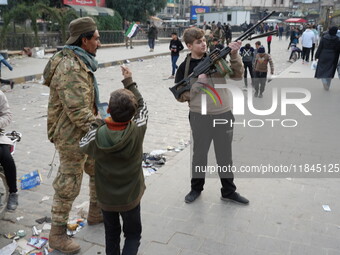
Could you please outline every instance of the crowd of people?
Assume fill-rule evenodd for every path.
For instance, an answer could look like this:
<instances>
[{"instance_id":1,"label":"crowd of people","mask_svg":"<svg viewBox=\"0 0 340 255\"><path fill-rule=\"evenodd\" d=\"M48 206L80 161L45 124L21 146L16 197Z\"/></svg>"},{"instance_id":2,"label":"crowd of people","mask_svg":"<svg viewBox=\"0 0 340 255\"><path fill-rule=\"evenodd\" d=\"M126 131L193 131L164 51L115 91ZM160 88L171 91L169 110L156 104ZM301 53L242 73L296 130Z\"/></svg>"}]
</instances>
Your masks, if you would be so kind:
<instances>
[{"instance_id":1,"label":"crowd of people","mask_svg":"<svg viewBox=\"0 0 340 255\"><path fill-rule=\"evenodd\" d=\"M70 36L64 48L50 59L44 70L44 83L50 90L47 125L48 137L59 153L60 165L53 183L54 193L52 208L52 226L49 238L49 246L64 253L78 253L82 247L67 236L66 227L73 203L79 194L84 171L89 175L90 201L87 221L90 226L104 222L105 232L106 254L120 255L120 240L121 232L120 217L122 217L125 240L122 255L136 255L141 241L142 226L140 212L140 204L145 188L144 178L142 169L143 141L147 126L148 110L141 94L132 78L132 72L127 66L121 66L123 88L112 92L109 99L108 110L109 117L103 118L99 115L100 105L98 84L94 73L99 66L95 58L97 50L101 45L99 33L95 21L89 17L83 17L72 21L69 26ZM227 77L238 80L244 78L245 87L248 87L248 72L251 78L251 84L254 89L254 97L262 98L265 90L268 72L274 75L274 66L270 53L270 39L266 41L268 50L258 41L252 46L248 43L241 47L241 42L231 42L231 30L227 24L204 24L204 29L193 27L186 29L183 35L183 41L189 50L185 60L177 67L177 62L180 51L184 48L176 33L172 33L169 49L171 53L172 69L171 77L176 84L187 77L207 56L208 52L228 46L231 50L229 64L226 59L219 59L217 64L227 69L225 73L219 72L207 74L202 73L193 82L190 89L181 94L177 101L189 103L189 121L193 138L192 174L190 190L183 200L187 203L193 203L204 190L205 174L196 172L196 166L207 166L207 154L213 140L217 165L232 167L233 115L228 88L215 88L219 95L220 105L209 99L206 103L206 113L202 114L201 90L214 88L215 84L227 83ZM326 90L328 90L338 64L340 49L339 29L334 26L322 35L318 34L314 26L307 25L301 35L295 27L290 27L290 42L288 47L295 51L300 39L302 46L301 54L303 63L318 59L315 78L321 78ZM18 203L16 181L16 171L14 162L8 150L8 144L0 140L0 154L11 195L7 206L9 210L15 210ZM221 199L245 205L249 204L249 200L237 192L232 171L225 175L220 172L221 188ZM0 90L0 128L7 126L12 118L6 97ZM156 29L151 25L148 33L150 50L154 50L154 41L157 36ZM213 119L225 119L231 124L212 129ZM127 34L136 32L132 28L130 23Z\"/></svg>"}]
</instances>

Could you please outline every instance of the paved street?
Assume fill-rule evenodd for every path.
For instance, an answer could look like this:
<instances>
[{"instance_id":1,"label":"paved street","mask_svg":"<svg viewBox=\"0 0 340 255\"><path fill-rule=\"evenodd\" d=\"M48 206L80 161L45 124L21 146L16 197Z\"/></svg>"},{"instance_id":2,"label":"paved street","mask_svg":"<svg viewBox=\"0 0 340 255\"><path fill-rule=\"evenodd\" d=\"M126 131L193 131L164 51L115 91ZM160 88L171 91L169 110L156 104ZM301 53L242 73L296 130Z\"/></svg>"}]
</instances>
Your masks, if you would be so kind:
<instances>
[{"instance_id":1,"label":"paved street","mask_svg":"<svg viewBox=\"0 0 340 255\"><path fill-rule=\"evenodd\" d=\"M247 207L220 200L220 181L215 178L207 178L204 193L192 204L184 204L184 197L190 189L190 145L181 152L166 152L167 162L157 173L146 178L147 189L141 204L143 229L142 240L139 254L144 255L275 255L340 255L340 231L339 174L334 170L320 177L313 171L292 174L274 175L269 178L251 178L246 174L235 174L235 181L239 192L251 201ZM268 84L263 99L254 100L254 108L259 109L269 109L272 103L271 97L276 88L282 95L282 88L302 88L310 92L312 98L304 105L313 115L307 117L295 106L287 106L287 115L281 115L280 107L269 116L253 116L246 107L245 115L236 115L236 121L255 119L280 119L279 123L285 119L295 119L299 126L292 128L266 125L260 128L234 126L233 160L236 167L266 164L279 165L330 164L339 164L338 136L340 97L339 79L334 79L329 92L324 91L320 81L313 79L313 72L308 65L302 65L300 60L292 64L287 62L290 53L286 50L289 41L273 38L272 52L277 78ZM53 192L51 184L57 172L58 162L57 158L51 178L47 178L54 151L53 145L46 138L46 113L49 89L36 81L16 85L12 92L7 86L0 88L6 93L15 119L8 129L23 132L23 139L17 146L15 157L19 177L34 170L40 170L44 183L33 189L19 192L19 208L13 213L6 213L5 218L0 221L0 248L10 243L2 234L23 229L30 234L32 226L43 227L34 221L50 214ZM177 102L167 88L173 85L173 80L169 80L171 64L169 55L145 58L167 52L167 44L157 44L154 53L149 53L147 46L137 46L133 49L117 48L102 49L98 53L98 63L108 63L133 58L142 59L128 64L149 108L149 121L144 147L145 152L161 149L166 150L167 146L177 147L191 138L188 120L188 106ZM82 247L81 254L88 255L105 254L103 225L84 227L75 237ZM41 73L48 59L15 58L11 60L14 72L2 71L3 78L17 78ZM107 101L111 91L121 87L121 77L119 65L100 69L95 73L99 84L101 101ZM79 218L77 206L82 205L87 211L88 191L88 179L85 175L81 193L74 203L71 218ZM243 82L230 82L241 89ZM322 205L329 205L331 212L324 211ZM182 53L179 63L183 61L186 53ZM41 201L44 196L50 196L49 200ZM55 251L49 254L61 254ZM296 98L304 97L301 93ZM19 216L25 217L18 221Z\"/></svg>"}]
</instances>

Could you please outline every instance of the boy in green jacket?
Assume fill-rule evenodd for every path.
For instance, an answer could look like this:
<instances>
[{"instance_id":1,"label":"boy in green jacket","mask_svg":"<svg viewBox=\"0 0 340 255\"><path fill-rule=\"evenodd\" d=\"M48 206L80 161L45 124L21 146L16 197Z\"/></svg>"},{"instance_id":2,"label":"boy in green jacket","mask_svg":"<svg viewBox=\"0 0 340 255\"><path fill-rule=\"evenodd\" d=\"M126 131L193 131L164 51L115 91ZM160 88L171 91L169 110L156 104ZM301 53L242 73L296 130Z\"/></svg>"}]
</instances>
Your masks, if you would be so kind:
<instances>
[{"instance_id":1,"label":"boy in green jacket","mask_svg":"<svg viewBox=\"0 0 340 255\"><path fill-rule=\"evenodd\" d=\"M122 255L136 255L140 244L141 234L140 201L145 189L144 178L142 168L143 141L147 125L148 113L145 102L132 79L132 73L128 68L122 67L124 89L120 89L111 93L108 111L111 117L107 117L104 124L89 131L80 141L80 150L91 156L95 161L95 179L98 204L101 208L103 213L105 231L106 247L106 254L115 255L120 255L120 242L121 228L119 215L122 217L125 242Z\"/></svg>"}]
</instances>

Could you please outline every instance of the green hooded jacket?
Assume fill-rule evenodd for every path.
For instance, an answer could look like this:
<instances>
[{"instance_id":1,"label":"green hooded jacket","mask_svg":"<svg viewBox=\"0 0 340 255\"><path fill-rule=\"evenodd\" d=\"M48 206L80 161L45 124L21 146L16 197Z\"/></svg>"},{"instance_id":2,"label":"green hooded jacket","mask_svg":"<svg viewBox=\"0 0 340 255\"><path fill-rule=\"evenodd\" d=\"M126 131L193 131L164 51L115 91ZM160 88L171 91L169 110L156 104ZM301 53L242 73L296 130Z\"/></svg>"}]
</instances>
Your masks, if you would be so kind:
<instances>
[{"instance_id":1,"label":"green hooded jacket","mask_svg":"<svg viewBox=\"0 0 340 255\"><path fill-rule=\"evenodd\" d=\"M136 85L130 77L123 80L124 87L134 93L138 102L138 107L137 112L133 120L129 122L124 130L112 130L108 128L107 124L102 125L98 128L89 131L80 141L80 150L89 155L95 159L95 180L98 203L101 208L106 211L114 211L121 212L128 211L136 207L140 201L145 189L144 177L142 167L143 145L144 136L146 131L148 114L147 108L141 95L138 90Z\"/></svg>"}]
</instances>

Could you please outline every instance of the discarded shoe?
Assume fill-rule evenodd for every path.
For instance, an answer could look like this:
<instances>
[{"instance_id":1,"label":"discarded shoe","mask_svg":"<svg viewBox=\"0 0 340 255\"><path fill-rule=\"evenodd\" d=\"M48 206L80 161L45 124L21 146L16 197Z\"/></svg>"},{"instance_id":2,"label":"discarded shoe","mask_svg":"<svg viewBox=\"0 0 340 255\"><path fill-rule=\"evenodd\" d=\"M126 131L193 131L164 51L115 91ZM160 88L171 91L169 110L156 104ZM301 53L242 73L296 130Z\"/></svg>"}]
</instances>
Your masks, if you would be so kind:
<instances>
[{"instance_id":1,"label":"discarded shoe","mask_svg":"<svg viewBox=\"0 0 340 255\"><path fill-rule=\"evenodd\" d=\"M221 196L221 200L226 201L230 201L241 204L245 205L249 204L249 200L239 194L240 193L235 192L233 194L227 197L225 197Z\"/></svg>"}]
</instances>

